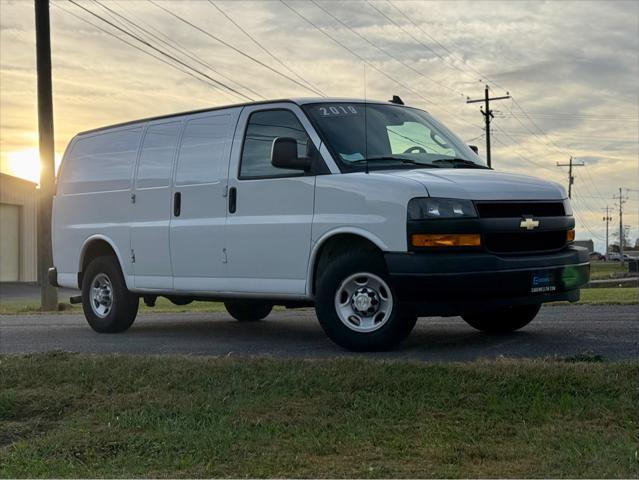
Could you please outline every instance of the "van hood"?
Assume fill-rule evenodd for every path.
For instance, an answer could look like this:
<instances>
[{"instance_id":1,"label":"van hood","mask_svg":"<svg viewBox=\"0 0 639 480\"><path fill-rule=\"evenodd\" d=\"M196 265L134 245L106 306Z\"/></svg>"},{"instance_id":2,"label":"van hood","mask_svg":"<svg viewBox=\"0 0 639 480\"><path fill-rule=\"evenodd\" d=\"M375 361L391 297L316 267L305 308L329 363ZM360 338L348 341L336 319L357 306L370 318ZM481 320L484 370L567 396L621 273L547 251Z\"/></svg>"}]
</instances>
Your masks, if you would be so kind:
<instances>
[{"instance_id":1,"label":"van hood","mask_svg":"<svg viewBox=\"0 0 639 480\"><path fill-rule=\"evenodd\" d=\"M380 171L376 172L417 181L424 186L431 197L455 198L474 200L561 200L567 197L565 190L561 185L529 176L497 172L493 170L458 168L460 169L425 169Z\"/></svg>"}]
</instances>

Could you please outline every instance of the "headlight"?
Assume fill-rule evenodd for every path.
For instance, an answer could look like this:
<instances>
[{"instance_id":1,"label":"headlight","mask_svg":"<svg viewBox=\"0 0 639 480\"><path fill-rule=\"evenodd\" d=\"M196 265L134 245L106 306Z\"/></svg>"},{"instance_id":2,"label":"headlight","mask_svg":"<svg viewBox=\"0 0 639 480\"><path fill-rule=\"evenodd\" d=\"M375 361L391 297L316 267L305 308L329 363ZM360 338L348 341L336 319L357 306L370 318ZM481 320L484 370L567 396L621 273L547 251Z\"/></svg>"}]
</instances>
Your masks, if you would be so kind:
<instances>
[{"instance_id":1,"label":"headlight","mask_svg":"<svg viewBox=\"0 0 639 480\"><path fill-rule=\"evenodd\" d=\"M415 220L441 218L450 218L477 217L477 215L473 202L469 200L441 198L414 198L409 201L408 208L408 220Z\"/></svg>"},{"instance_id":2,"label":"headlight","mask_svg":"<svg viewBox=\"0 0 639 480\"><path fill-rule=\"evenodd\" d=\"M567 216L572 216L573 214L573 212L571 204L570 199L567 198L563 200L564 209L566 217Z\"/></svg>"}]
</instances>

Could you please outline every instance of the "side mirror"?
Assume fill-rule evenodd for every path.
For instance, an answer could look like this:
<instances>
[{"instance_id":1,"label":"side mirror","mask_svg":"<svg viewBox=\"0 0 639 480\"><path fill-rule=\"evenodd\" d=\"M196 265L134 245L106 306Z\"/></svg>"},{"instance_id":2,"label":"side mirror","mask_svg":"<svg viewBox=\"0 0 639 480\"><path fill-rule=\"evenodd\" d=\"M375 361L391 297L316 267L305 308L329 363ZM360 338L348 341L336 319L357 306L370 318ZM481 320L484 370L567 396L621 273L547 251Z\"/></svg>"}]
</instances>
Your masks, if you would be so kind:
<instances>
[{"instance_id":1,"label":"side mirror","mask_svg":"<svg viewBox=\"0 0 639 480\"><path fill-rule=\"evenodd\" d=\"M479 151L477 146L475 145L468 145L469 148L473 151L474 151L475 154L479 155Z\"/></svg>"},{"instance_id":2,"label":"side mirror","mask_svg":"<svg viewBox=\"0 0 639 480\"><path fill-rule=\"evenodd\" d=\"M306 157L302 158L298 157L297 148L297 142L294 138L284 137L276 137L273 141L271 153L271 164L277 168L299 170L308 171L311 166L311 159Z\"/></svg>"}]
</instances>

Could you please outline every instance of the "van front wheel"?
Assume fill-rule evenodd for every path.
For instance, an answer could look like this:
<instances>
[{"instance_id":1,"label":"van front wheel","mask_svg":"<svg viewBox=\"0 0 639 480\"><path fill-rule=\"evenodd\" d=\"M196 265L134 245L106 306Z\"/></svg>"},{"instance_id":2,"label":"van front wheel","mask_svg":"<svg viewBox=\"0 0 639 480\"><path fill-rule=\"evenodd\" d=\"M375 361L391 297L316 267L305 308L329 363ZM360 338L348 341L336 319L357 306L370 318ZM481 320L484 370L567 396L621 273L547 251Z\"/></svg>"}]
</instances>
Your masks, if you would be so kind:
<instances>
[{"instance_id":1,"label":"van front wheel","mask_svg":"<svg viewBox=\"0 0 639 480\"><path fill-rule=\"evenodd\" d=\"M273 305L266 302L254 300L240 300L236 301L231 301L223 302L228 313L235 319L241 322L259 321L267 317L271 312Z\"/></svg>"},{"instance_id":2,"label":"van front wheel","mask_svg":"<svg viewBox=\"0 0 639 480\"><path fill-rule=\"evenodd\" d=\"M362 351L386 350L394 347L407 337L415 325L417 317L402 313L400 303L389 283L383 258L373 253L357 252L348 252L334 259L321 274L317 284L316 303L316 313L322 327L328 336L337 344L349 350Z\"/></svg>"},{"instance_id":3,"label":"van front wheel","mask_svg":"<svg viewBox=\"0 0 639 480\"><path fill-rule=\"evenodd\" d=\"M100 333L117 333L127 330L133 323L137 315L139 304L139 297L128 290L116 257L110 256L100 256L90 262L83 276L82 287L82 304L85 317L93 330Z\"/></svg>"},{"instance_id":4,"label":"van front wheel","mask_svg":"<svg viewBox=\"0 0 639 480\"><path fill-rule=\"evenodd\" d=\"M536 305L529 305L513 307L509 307L501 310L489 311L473 314L462 315L462 318L470 325L478 330L482 331L489 334L504 334L513 332L522 328L529 324L535 318L541 307L540 303Z\"/></svg>"}]
</instances>

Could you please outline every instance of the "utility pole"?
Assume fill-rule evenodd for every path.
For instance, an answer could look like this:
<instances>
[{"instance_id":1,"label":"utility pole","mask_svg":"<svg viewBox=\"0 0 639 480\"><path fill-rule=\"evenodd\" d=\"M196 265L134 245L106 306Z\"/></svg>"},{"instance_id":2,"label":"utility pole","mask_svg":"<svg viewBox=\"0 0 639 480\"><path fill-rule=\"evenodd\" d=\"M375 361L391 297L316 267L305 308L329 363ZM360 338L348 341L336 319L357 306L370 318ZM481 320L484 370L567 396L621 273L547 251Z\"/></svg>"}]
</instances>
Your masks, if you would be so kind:
<instances>
[{"instance_id":1,"label":"utility pole","mask_svg":"<svg viewBox=\"0 0 639 480\"><path fill-rule=\"evenodd\" d=\"M47 272L53 263L52 254L51 217L55 178L53 113L52 94L50 30L49 0L35 0L35 18L38 108L39 140L39 152L41 168L40 183L38 202L38 275L41 291L41 308L45 311L57 310L57 291L55 287L49 284Z\"/></svg>"},{"instance_id":2,"label":"utility pole","mask_svg":"<svg viewBox=\"0 0 639 480\"><path fill-rule=\"evenodd\" d=\"M571 156L568 164L560 164L558 161L556 167L569 167L569 172L568 193L568 197L571 198L572 185L574 184L575 177L573 176L572 171L573 167L577 167L584 166L586 165L583 163L576 163L573 161L573 157Z\"/></svg>"},{"instance_id":3,"label":"utility pole","mask_svg":"<svg viewBox=\"0 0 639 480\"><path fill-rule=\"evenodd\" d=\"M605 258L607 262L609 259L609 224L612 220L612 218L609 214L609 209L608 204L605 209L606 214L603 218L603 219L606 223L605 247Z\"/></svg>"},{"instance_id":4,"label":"utility pole","mask_svg":"<svg viewBox=\"0 0 639 480\"><path fill-rule=\"evenodd\" d=\"M622 193L622 189L620 186L619 191L619 196L614 198L618 200L619 206L619 246L620 260L622 265L624 265L624 254L623 249L624 245L624 241L625 235L624 237L623 218L623 205L626 201L627 197L623 197Z\"/></svg>"},{"instance_id":5,"label":"utility pole","mask_svg":"<svg viewBox=\"0 0 639 480\"><path fill-rule=\"evenodd\" d=\"M471 100L468 96L466 104L484 102L484 109L480 107L480 111L484 117L486 138L486 155L488 167L491 167L491 154L490 131L490 124L492 119L494 118L492 110L490 110L490 101L502 100L511 98L508 91L506 96L489 98L489 88L487 84L485 87L485 94L483 99L477 99Z\"/></svg>"}]
</instances>

